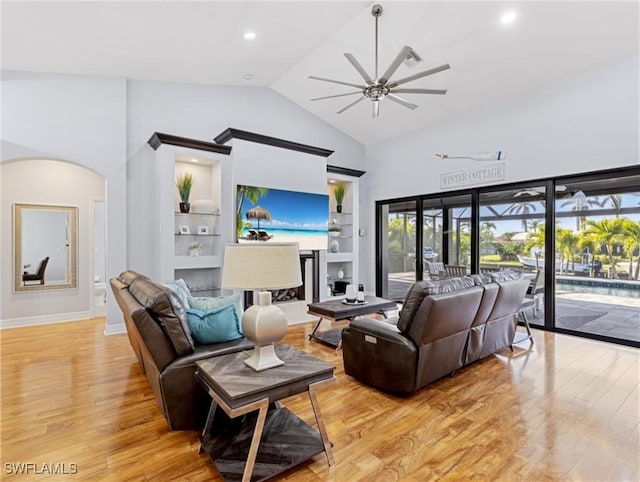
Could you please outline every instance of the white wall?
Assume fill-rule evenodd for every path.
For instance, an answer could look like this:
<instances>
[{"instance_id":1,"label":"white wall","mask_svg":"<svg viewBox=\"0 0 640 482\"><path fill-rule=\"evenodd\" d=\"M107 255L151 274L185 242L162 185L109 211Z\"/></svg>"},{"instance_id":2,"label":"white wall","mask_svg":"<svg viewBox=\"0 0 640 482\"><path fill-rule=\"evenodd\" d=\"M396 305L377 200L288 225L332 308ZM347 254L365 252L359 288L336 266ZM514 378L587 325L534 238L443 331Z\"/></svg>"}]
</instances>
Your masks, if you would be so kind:
<instances>
[{"instance_id":1,"label":"white wall","mask_svg":"<svg viewBox=\"0 0 640 482\"><path fill-rule=\"evenodd\" d=\"M228 145L232 145L233 171L233 183L237 184L327 195L327 174L326 170L327 158L323 157L261 144L238 140L234 140Z\"/></svg>"},{"instance_id":2,"label":"white wall","mask_svg":"<svg viewBox=\"0 0 640 482\"><path fill-rule=\"evenodd\" d=\"M107 277L116 276L126 264L126 113L126 81L122 79L12 72L2 71L2 114L0 162L4 163L16 159L56 159L68 161L86 167L103 176L107 181L106 193L107 209ZM109 292L108 299L106 331L111 332L123 329L122 316ZM26 317L34 314L32 306L23 306L20 315ZM3 281L0 292L4 294L8 289ZM5 310L4 296L1 302ZM1 250L5 249L4 240Z\"/></svg>"},{"instance_id":3,"label":"white wall","mask_svg":"<svg viewBox=\"0 0 640 482\"><path fill-rule=\"evenodd\" d=\"M229 127L231 127L336 151L328 159L328 163L356 169L363 169L365 152L364 146L269 88L251 87L212 86L138 81L128 81L129 156L134 155L155 131L213 142L213 138Z\"/></svg>"},{"instance_id":4,"label":"white wall","mask_svg":"<svg viewBox=\"0 0 640 482\"><path fill-rule=\"evenodd\" d=\"M36 321L44 322L87 318L90 310L90 290L93 284L90 242L93 226L91 222L91 197L104 197L104 178L90 170L65 162L45 160L25 160L5 163L0 166L1 192L2 232L0 246L0 256L3 261L0 276L2 280L0 319L3 326L12 326ZM78 208L78 226L77 289L13 293L12 282L12 206L15 202L29 204L43 204L63 206L74 206Z\"/></svg>"},{"instance_id":5,"label":"white wall","mask_svg":"<svg viewBox=\"0 0 640 482\"><path fill-rule=\"evenodd\" d=\"M367 147L365 175L362 179L361 200L361 226L366 227L369 234L361 240L361 260L373 260L361 263L361 277L369 287L375 282L375 201L441 191L439 174L478 167L478 162L466 160L439 160L434 153L469 153L502 150L507 153L505 183L599 170L639 164L639 104L639 60L636 56L531 95L500 111L484 112L379 144Z\"/></svg>"}]
</instances>

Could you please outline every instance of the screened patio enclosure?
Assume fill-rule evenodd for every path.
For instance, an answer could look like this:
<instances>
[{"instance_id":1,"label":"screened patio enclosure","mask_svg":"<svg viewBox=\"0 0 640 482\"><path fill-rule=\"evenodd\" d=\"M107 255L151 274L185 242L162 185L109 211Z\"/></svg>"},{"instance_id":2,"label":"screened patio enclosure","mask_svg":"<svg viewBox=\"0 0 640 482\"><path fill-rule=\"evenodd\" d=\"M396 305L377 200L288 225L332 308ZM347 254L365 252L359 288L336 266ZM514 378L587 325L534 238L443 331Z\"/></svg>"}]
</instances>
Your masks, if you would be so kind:
<instances>
[{"instance_id":1,"label":"screened patio enclosure","mask_svg":"<svg viewBox=\"0 0 640 482\"><path fill-rule=\"evenodd\" d=\"M377 295L401 302L414 281L511 268L532 279L542 269L545 282L530 317L532 324L543 328L570 332L640 346L640 168L629 169L502 186L493 186L448 194L428 195L377 202Z\"/></svg>"}]
</instances>

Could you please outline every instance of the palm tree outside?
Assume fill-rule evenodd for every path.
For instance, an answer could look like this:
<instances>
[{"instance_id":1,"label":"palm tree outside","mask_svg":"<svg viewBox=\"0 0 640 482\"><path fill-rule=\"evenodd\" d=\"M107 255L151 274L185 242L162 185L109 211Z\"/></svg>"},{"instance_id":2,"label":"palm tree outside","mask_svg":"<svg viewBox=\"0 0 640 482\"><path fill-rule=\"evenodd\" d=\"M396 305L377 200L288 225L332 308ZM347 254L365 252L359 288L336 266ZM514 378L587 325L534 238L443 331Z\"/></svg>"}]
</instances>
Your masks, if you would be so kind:
<instances>
[{"instance_id":1,"label":"palm tree outside","mask_svg":"<svg viewBox=\"0 0 640 482\"><path fill-rule=\"evenodd\" d=\"M573 230L562 228L556 228L556 251L559 252L561 259L560 273L566 273L569 267L569 263L571 263L571 272L575 271L575 257L578 246L579 237ZM566 259L566 268L564 263Z\"/></svg>"},{"instance_id":2,"label":"palm tree outside","mask_svg":"<svg viewBox=\"0 0 640 482\"><path fill-rule=\"evenodd\" d=\"M623 232L624 236L623 245L624 252L629 256L629 275L630 279L638 280L640 273L640 221L634 221L625 218L623 226ZM635 271L633 269L633 260L634 252L637 252Z\"/></svg>"},{"instance_id":3,"label":"palm tree outside","mask_svg":"<svg viewBox=\"0 0 640 482\"><path fill-rule=\"evenodd\" d=\"M529 225L526 216L531 213L537 211L535 203L530 202L520 202L512 205L506 212L510 214L523 214L524 216L521 221L524 232L528 232Z\"/></svg>"},{"instance_id":4,"label":"palm tree outside","mask_svg":"<svg viewBox=\"0 0 640 482\"><path fill-rule=\"evenodd\" d=\"M616 270L614 256L614 243L623 241L624 228L625 222L625 218L606 218L598 221L590 220L585 221L585 226L584 235L597 245L605 245L609 259L610 269L610 273L612 277L616 275Z\"/></svg>"}]
</instances>

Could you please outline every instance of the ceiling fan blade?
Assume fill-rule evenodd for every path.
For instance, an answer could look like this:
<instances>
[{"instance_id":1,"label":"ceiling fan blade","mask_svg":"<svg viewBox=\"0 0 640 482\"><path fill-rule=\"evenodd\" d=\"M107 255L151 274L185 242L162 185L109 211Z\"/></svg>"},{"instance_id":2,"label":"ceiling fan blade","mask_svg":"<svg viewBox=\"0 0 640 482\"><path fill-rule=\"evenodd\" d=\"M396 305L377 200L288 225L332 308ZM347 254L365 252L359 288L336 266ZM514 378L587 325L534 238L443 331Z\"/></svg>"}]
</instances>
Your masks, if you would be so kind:
<instances>
[{"instance_id":1,"label":"ceiling fan blade","mask_svg":"<svg viewBox=\"0 0 640 482\"><path fill-rule=\"evenodd\" d=\"M317 80L334 83L344 85L351 86L357 88L362 89L366 88L363 86L351 83L336 80L330 79L314 76L309 76L308 78L312 79Z\"/></svg>"},{"instance_id":2,"label":"ceiling fan blade","mask_svg":"<svg viewBox=\"0 0 640 482\"><path fill-rule=\"evenodd\" d=\"M377 118L379 115L379 100L375 100L374 102L373 100L373 111L372 116L373 118Z\"/></svg>"},{"instance_id":3,"label":"ceiling fan blade","mask_svg":"<svg viewBox=\"0 0 640 482\"><path fill-rule=\"evenodd\" d=\"M337 110L337 114L339 114L345 111L351 107L365 99L367 97L364 95L358 99L345 107L338 111Z\"/></svg>"},{"instance_id":4,"label":"ceiling fan blade","mask_svg":"<svg viewBox=\"0 0 640 482\"><path fill-rule=\"evenodd\" d=\"M404 61L412 50L412 48L408 46L404 46L398 55L387 69L379 80L380 83L385 84L395 72L403 61Z\"/></svg>"},{"instance_id":5,"label":"ceiling fan blade","mask_svg":"<svg viewBox=\"0 0 640 482\"><path fill-rule=\"evenodd\" d=\"M390 88L424 77L446 70L450 69L450 64L444 64L444 65L431 69L427 70L405 78L392 82L386 85Z\"/></svg>"},{"instance_id":6,"label":"ceiling fan blade","mask_svg":"<svg viewBox=\"0 0 640 482\"><path fill-rule=\"evenodd\" d=\"M396 95L392 94L387 94L385 97L392 101L411 109L411 110L415 110L418 106L418 105L408 102Z\"/></svg>"},{"instance_id":7,"label":"ceiling fan blade","mask_svg":"<svg viewBox=\"0 0 640 482\"><path fill-rule=\"evenodd\" d=\"M447 93L447 89L432 89L410 88L401 88L399 89L393 89L392 93L404 93L427 94L434 94L443 95Z\"/></svg>"},{"instance_id":8,"label":"ceiling fan blade","mask_svg":"<svg viewBox=\"0 0 640 482\"><path fill-rule=\"evenodd\" d=\"M363 78L367 83L368 84L372 84L373 82L369 75L351 53L345 53L344 55L347 59Z\"/></svg>"},{"instance_id":9,"label":"ceiling fan blade","mask_svg":"<svg viewBox=\"0 0 640 482\"><path fill-rule=\"evenodd\" d=\"M357 92L352 92L343 94L333 95L321 97L313 98L309 100L313 101L322 100L327 99L340 97L352 95L360 93L361 95L362 91L355 91Z\"/></svg>"}]
</instances>

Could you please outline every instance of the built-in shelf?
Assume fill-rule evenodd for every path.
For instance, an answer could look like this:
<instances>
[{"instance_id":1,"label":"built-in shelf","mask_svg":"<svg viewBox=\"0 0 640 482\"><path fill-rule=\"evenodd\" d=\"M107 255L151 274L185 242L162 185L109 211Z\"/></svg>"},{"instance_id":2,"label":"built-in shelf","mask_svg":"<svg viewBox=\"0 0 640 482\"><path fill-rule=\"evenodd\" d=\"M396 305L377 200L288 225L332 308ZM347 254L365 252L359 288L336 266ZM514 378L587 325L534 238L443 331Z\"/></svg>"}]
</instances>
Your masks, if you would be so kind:
<instances>
[{"instance_id":1,"label":"built-in shelf","mask_svg":"<svg viewBox=\"0 0 640 482\"><path fill-rule=\"evenodd\" d=\"M190 216L220 216L220 213L195 213L191 212L187 213L179 212L175 212L175 215Z\"/></svg>"},{"instance_id":2,"label":"built-in shelf","mask_svg":"<svg viewBox=\"0 0 640 482\"><path fill-rule=\"evenodd\" d=\"M341 282L352 284L358 284L358 241L356 237L356 229L358 225L359 183L357 177L352 177L346 172L331 171L328 175L327 184L327 192L329 196L329 225L339 226L341 230L338 235L329 235L328 240L328 249L324 258L326 272L323 272L323 278L326 274L327 282L332 285ZM338 184L344 184L346 188L341 213L337 211L334 189ZM344 293L333 293L333 297L323 292L323 299L338 299L344 297ZM343 277L338 276L339 271L343 271Z\"/></svg>"},{"instance_id":3,"label":"built-in shelf","mask_svg":"<svg viewBox=\"0 0 640 482\"><path fill-rule=\"evenodd\" d=\"M340 281L350 281L354 278L351 276L343 276L342 278L335 276L336 277L328 276L328 280L329 282Z\"/></svg>"},{"instance_id":4,"label":"built-in shelf","mask_svg":"<svg viewBox=\"0 0 640 482\"><path fill-rule=\"evenodd\" d=\"M353 253L349 252L345 252L333 253L328 252L327 255L327 262L333 263L340 262L349 262L353 261Z\"/></svg>"},{"instance_id":5,"label":"built-in shelf","mask_svg":"<svg viewBox=\"0 0 640 482\"><path fill-rule=\"evenodd\" d=\"M218 268L222 266L222 257L218 255L203 255L199 256L179 255L174 256L174 269L187 269L210 268Z\"/></svg>"},{"instance_id":6,"label":"built-in shelf","mask_svg":"<svg viewBox=\"0 0 640 482\"><path fill-rule=\"evenodd\" d=\"M203 234L197 233L184 233L176 232L175 235L178 236L195 236L199 237L214 236L220 236L220 234L214 233Z\"/></svg>"}]
</instances>

